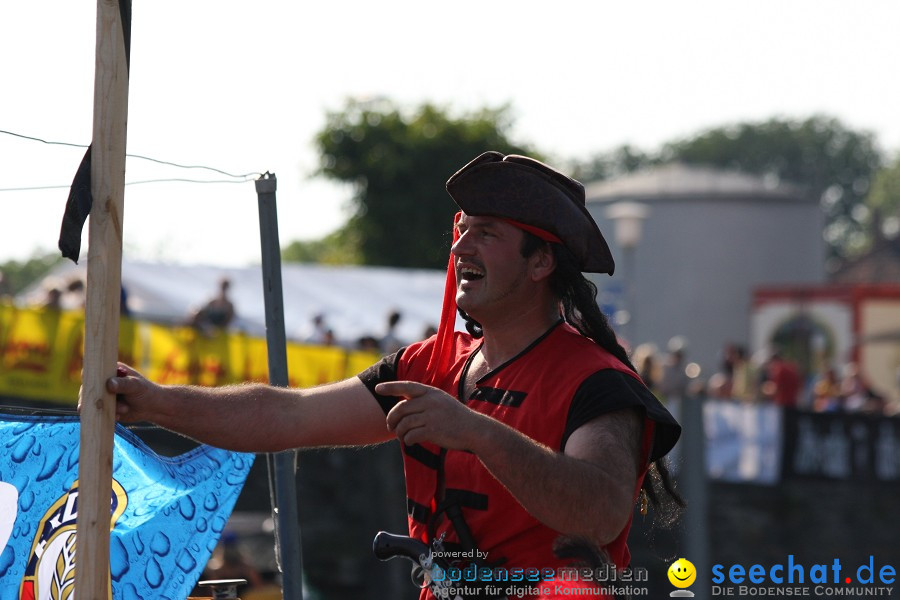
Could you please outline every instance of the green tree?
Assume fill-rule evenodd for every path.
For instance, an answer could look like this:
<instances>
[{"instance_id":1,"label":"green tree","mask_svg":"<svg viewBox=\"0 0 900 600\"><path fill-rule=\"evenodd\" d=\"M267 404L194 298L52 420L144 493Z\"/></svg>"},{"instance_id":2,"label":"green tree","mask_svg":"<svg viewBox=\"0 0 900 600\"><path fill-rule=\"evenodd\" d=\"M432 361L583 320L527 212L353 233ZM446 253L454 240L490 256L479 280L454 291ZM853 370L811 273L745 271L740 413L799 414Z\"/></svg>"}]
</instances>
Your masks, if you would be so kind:
<instances>
[{"instance_id":1,"label":"green tree","mask_svg":"<svg viewBox=\"0 0 900 600\"><path fill-rule=\"evenodd\" d=\"M58 251L47 253L37 253L24 261L10 260L0 264L0 278L2 282L0 286L0 297L4 292L13 295L22 292L25 288L45 275L63 259Z\"/></svg>"},{"instance_id":2,"label":"green tree","mask_svg":"<svg viewBox=\"0 0 900 600\"><path fill-rule=\"evenodd\" d=\"M361 264L362 260L359 251L359 243L353 231L345 227L333 232L318 240L304 241L294 241L284 248L281 253L283 261L288 262L315 263L336 265Z\"/></svg>"},{"instance_id":3,"label":"green tree","mask_svg":"<svg viewBox=\"0 0 900 600\"><path fill-rule=\"evenodd\" d=\"M576 179L583 182L597 181L619 176L659 163L659 157L653 154L645 152L630 145L626 144L611 151L599 153L585 161L575 161L572 176Z\"/></svg>"},{"instance_id":4,"label":"green tree","mask_svg":"<svg viewBox=\"0 0 900 600\"><path fill-rule=\"evenodd\" d=\"M411 111L403 111L390 100L360 101L349 100L342 110L328 114L326 125L314 138L321 157L320 173L329 178L353 184L352 214L341 235L355 244L362 264L428 268L443 268L446 264L455 205L444 189L444 182L459 168L485 150L534 155L533 149L510 142L508 132L512 123L508 106L488 108L454 118L446 110L427 103Z\"/></svg>"},{"instance_id":5,"label":"green tree","mask_svg":"<svg viewBox=\"0 0 900 600\"><path fill-rule=\"evenodd\" d=\"M832 257L845 258L856 254L866 246L869 236L868 220L863 202L882 160L873 135L867 132L853 131L836 119L823 116L815 116L802 121L774 119L759 123L744 123L711 129L689 139L672 142L664 146L660 154L662 161L676 160L688 163L699 163L741 170L803 185L820 201L826 216L825 238L829 245Z\"/></svg>"}]
</instances>

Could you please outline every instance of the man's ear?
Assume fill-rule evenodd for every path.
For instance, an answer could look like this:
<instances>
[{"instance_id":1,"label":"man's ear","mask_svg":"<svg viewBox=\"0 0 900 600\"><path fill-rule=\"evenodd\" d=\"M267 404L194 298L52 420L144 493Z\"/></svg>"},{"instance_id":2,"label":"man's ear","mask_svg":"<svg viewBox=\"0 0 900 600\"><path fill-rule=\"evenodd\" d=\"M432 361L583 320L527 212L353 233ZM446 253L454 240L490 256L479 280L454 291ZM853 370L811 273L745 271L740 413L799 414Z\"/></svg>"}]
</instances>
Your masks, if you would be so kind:
<instances>
[{"instance_id":1,"label":"man's ear","mask_svg":"<svg viewBox=\"0 0 900 600\"><path fill-rule=\"evenodd\" d=\"M534 252L530 258L531 276L533 281L537 282L547 278L553 273L556 267L556 262L555 255L548 244L544 244Z\"/></svg>"}]
</instances>

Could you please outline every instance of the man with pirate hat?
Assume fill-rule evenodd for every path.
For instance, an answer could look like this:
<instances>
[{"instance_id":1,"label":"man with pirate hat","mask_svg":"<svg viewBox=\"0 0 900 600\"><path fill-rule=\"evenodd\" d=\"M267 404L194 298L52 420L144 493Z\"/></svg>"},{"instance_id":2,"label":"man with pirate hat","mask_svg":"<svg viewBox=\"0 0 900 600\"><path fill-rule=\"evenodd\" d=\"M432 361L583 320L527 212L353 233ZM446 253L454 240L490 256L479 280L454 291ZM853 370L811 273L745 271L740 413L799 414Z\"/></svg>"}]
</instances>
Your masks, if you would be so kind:
<instances>
[{"instance_id":1,"label":"man with pirate hat","mask_svg":"<svg viewBox=\"0 0 900 600\"><path fill-rule=\"evenodd\" d=\"M615 265L603 236L586 209L583 185L532 158L486 151L461 169L448 180L446 188L461 210L456 217L441 322L437 335L399 350L352 379L307 390L276 388L258 384L213 388L156 385L123 364L124 375L110 380L109 391L122 395L116 411L122 421L151 421L209 444L241 451L271 452L298 447L364 445L399 439L404 456L410 536L429 543L438 538L446 552L474 558L481 567L560 569L570 563L553 549L561 538L588 540L605 560L621 570L631 559L626 543L635 504L650 469L676 443L681 428L643 384L596 304L596 289L581 272L612 273ZM452 330L458 310L466 321L468 333Z\"/></svg>"}]
</instances>

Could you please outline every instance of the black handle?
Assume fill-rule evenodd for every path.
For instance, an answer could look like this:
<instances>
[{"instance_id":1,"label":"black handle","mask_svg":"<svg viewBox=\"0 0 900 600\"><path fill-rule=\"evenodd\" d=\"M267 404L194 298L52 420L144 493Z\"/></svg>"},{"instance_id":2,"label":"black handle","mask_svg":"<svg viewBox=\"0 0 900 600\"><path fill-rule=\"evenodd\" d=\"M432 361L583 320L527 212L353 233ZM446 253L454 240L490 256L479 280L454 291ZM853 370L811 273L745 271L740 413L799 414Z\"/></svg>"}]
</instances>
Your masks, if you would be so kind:
<instances>
[{"instance_id":1,"label":"black handle","mask_svg":"<svg viewBox=\"0 0 900 600\"><path fill-rule=\"evenodd\" d=\"M407 536L397 535L381 531L376 534L373 543L373 552L378 559L384 561L398 556L407 558L418 563L420 555L429 553L430 547L419 540Z\"/></svg>"}]
</instances>

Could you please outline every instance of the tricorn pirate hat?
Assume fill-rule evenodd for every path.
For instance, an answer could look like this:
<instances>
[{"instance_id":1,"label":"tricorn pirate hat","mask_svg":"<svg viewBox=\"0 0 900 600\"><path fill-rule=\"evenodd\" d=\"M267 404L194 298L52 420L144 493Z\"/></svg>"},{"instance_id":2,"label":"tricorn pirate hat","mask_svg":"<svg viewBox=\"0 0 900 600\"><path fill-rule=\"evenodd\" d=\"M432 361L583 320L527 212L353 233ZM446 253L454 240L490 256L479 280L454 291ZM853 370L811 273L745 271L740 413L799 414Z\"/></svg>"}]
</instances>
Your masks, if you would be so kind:
<instances>
[{"instance_id":1,"label":"tricorn pirate hat","mask_svg":"<svg viewBox=\"0 0 900 600\"><path fill-rule=\"evenodd\" d=\"M601 232L585 206L585 190L581 183L534 159L517 155L505 155L489 150L477 157L451 176L446 185L448 192L462 211L471 216L489 216L507 219L551 233L575 256L584 272L613 273L615 265L608 246Z\"/></svg>"}]
</instances>

